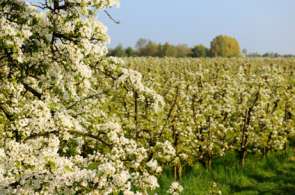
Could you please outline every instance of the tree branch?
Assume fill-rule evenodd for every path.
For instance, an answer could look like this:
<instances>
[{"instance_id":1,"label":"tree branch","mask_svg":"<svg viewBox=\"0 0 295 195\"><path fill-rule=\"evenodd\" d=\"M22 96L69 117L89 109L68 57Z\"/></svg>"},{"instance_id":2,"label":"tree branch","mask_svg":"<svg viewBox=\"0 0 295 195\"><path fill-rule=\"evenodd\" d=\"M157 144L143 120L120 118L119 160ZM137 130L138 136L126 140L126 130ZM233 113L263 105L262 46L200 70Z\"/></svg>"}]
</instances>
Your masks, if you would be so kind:
<instances>
[{"instance_id":1,"label":"tree branch","mask_svg":"<svg viewBox=\"0 0 295 195\"><path fill-rule=\"evenodd\" d=\"M114 19L110 13L106 10L104 10L104 12L108 17L108 18L114 22L114 23L119 24L120 24L120 21Z\"/></svg>"},{"instance_id":2,"label":"tree branch","mask_svg":"<svg viewBox=\"0 0 295 195\"><path fill-rule=\"evenodd\" d=\"M111 146L113 145L108 143L97 135L93 135L89 133L80 132L80 131L71 130L69 131L68 132L68 133L83 137L86 137L94 139L100 142L109 147L113 147ZM24 142L34 139L38 137L47 137L52 134L57 135L59 135L60 131L56 130L54 131L41 133L37 134L33 134L28 137L24 139Z\"/></svg>"},{"instance_id":3,"label":"tree branch","mask_svg":"<svg viewBox=\"0 0 295 195\"><path fill-rule=\"evenodd\" d=\"M0 104L0 109L4 114L9 121L12 121L13 119L13 115L7 112L5 108L4 109L3 104Z\"/></svg>"},{"instance_id":4,"label":"tree branch","mask_svg":"<svg viewBox=\"0 0 295 195\"><path fill-rule=\"evenodd\" d=\"M42 93L40 93L36 90L32 88L32 87L27 84L23 82L22 83L27 91L29 91L40 100L42 99Z\"/></svg>"}]
</instances>

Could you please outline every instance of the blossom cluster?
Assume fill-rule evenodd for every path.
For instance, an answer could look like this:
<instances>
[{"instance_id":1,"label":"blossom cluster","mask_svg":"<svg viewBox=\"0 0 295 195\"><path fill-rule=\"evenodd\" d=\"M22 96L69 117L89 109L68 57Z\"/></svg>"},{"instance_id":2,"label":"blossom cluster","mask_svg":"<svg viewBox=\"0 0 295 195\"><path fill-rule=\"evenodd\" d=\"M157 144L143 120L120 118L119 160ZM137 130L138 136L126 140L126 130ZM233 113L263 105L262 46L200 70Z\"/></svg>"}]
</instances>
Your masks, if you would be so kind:
<instances>
[{"instance_id":1,"label":"blossom cluster","mask_svg":"<svg viewBox=\"0 0 295 195\"><path fill-rule=\"evenodd\" d=\"M0 1L0 146L0 194L110 194L114 193L135 194L144 194L159 187L157 177L162 171L162 165L166 162L156 155L158 150L172 158L174 154L172 145L169 141L159 140L154 148L150 142L152 138L138 137L144 126L146 131L149 135L156 128L153 124L164 105L163 98L152 89L143 83L141 73L125 68L121 60L106 57L107 49L106 45L109 40L106 27L96 19L96 15L99 10L118 5L118 0L94 0L45 1L32 4L28 1L5 1ZM142 115L147 109L148 120L142 121ZM131 100L123 105L122 100ZM130 113L131 120L125 113ZM137 101L131 101L134 96Z\"/></svg>"}]
</instances>

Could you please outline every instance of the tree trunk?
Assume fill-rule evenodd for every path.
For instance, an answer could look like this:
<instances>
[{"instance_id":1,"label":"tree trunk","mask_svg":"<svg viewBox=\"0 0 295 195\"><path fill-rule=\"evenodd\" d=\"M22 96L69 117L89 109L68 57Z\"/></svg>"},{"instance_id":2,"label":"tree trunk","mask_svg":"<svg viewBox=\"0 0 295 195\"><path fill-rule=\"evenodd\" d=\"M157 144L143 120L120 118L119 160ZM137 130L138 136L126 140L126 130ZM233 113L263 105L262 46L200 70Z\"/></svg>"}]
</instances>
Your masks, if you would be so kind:
<instances>
[{"instance_id":1,"label":"tree trunk","mask_svg":"<svg viewBox=\"0 0 295 195\"><path fill-rule=\"evenodd\" d=\"M244 168L247 154L247 150L246 149L242 149L240 152L240 165L243 169Z\"/></svg>"}]
</instances>

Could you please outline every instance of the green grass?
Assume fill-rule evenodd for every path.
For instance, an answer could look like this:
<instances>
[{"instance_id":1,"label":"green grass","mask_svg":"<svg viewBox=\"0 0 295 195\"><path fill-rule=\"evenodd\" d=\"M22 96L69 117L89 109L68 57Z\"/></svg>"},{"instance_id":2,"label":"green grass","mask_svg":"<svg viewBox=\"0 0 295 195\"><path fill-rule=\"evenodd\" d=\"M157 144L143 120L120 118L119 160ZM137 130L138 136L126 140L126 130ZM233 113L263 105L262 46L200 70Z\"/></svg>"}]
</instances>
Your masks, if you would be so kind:
<instances>
[{"instance_id":1,"label":"green grass","mask_svg":"<svg viewBox=\"0 0 295 195\"><path fill-rule=\"evenodd\" d=\"M211 170L207 170L199 164L189 168L186 168L184 175L180 181L184 188L183 195L208 195L214 181L218 185L217 190L221 190L223 195L253 195L257 194L262 195L295 195L295 155L291 148L286 152L278 152L270 154L266 157L262 158L261 156L249 156L249 157L243 170L239 166L238 160L234 154L228 154L223 158L215 159ZM159 180L161 187L157 192L159 195L166 194L170 184L173 180L172 170L166 170Z\"/></svg>"}]
</instances>

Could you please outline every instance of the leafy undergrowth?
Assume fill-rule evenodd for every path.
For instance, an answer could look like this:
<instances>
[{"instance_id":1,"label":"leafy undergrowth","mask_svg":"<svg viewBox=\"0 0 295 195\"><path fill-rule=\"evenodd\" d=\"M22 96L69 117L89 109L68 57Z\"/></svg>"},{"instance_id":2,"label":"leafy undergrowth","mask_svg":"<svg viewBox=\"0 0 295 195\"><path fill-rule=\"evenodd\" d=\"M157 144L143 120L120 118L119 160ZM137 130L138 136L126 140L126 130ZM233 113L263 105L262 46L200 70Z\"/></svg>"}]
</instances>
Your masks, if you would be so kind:
<instances>
[{"instance_id":1,"label":"leafy undergrowth","mask_svg":"<svg viewBox=\"0 0 295 195\"><path fill-rule=\"evenodd\" d=\"M252 195L256 194L263 195L295 195L295 156L294 149L287 150L289 151L272 153L265 157L257 156L249 156L245 166L242 170L238 164L238 160L235 154L227 154L224 158L216 159L211 170L206 170L200 163L190 168L186 168L185 172L182 177L181 182L184 188L183 195L199 195L218 194L219 190L224 195L230 194L231 195ZM173 180L173 176L171 170L166 170L164 175L160 179L161 188L157 192L159 195L166 194L170 184Z\"/></svg>"}]
</instances>

